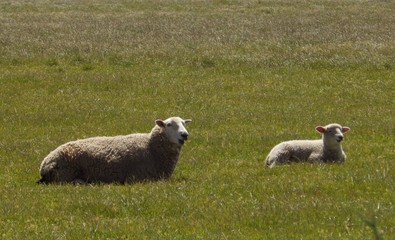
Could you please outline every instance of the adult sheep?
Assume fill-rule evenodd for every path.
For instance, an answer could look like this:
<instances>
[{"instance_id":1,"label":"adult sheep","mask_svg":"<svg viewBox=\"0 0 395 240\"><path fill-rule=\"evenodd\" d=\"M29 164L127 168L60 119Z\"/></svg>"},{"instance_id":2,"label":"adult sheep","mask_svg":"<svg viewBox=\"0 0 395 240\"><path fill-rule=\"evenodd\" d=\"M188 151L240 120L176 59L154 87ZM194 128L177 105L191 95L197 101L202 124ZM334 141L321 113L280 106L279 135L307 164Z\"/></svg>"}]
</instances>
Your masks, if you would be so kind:
<instances>
[{"instance_id":1,"label":"adult sheep","mask_svg":"<svg viewBox=\"0 0 395 240\"><path fill-rule=\"evenodd\" d=\"M316 127L316 131L322 134L322 139L318 140L295 140L283 142L277 145L271 150L266 159L266 165L269 167L273 167L278 164L306 161L309 162L322 162L326 163L333 162L344 163L346 156L342 148L341 143L344 137L343 133L349 132L350 128L341 126L341 125L334 123L323 127L321 126Z\"/></svg>"},{"instance_id":2,"label":"adult sheep","mask_svg":"<svg viewBox=\"0 0 395 240\"><path fill-rule=\"evenodd\" d=\"M188 137L188 133L184 125L192 120L188 119L184 120L179 117L172 117L165 120L155 120L156 126L148 133L140 133L120 136L108 137L96 137L73 141L63 144L50 153L42 162L40 168L41 179L37 182L42 183L61 182L84 183L92 183L99 182L108 183L112 182L127 183L150 180L168 179L174 171L180 152L182 146Z\"/></svg>"}]
</instances>

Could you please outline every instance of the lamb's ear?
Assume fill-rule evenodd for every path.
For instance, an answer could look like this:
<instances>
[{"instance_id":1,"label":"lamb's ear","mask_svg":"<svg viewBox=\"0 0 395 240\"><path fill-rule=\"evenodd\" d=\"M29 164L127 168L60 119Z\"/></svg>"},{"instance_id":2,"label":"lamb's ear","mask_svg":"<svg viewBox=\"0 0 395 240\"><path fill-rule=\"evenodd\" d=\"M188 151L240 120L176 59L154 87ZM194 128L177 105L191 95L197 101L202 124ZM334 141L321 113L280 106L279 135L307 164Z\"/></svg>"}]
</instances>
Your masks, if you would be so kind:
<instances>
[{"instance_id":1,"label":"lamb's ear","mask_svg":"<svg viewBox=\"0 0 395 240\"><path fill-rule=\"evenodd\" d=\"M324 133L326 131L325 127L319 126L315 128L317 132L322 133Z\"/></svg>"},{"instance_id":2,"label":"lamb's ear","mask_svg":"<svg viewBox=\"0 0 395 240\"><path fill-rule=\"evenodd\" d=\"M190 119L184 119L184 122L187 123L192 122L192 120Z\"/></svg>"},{"instance_id":3,"label":"lamb's ear","mask_svg":"<svg viewBox=\"0 0 395 240\"><path fill-rule=\"evenodd\" d=\"M342 130L341 128L342 133L345 133L349 131L351 129L348 127L342 127Z\"/></svg>"},{"instance_id":4,"label":"lamb's ear","mask_svg":"<svg viewBox=\"0 0 395 240\"><path fill-rule=\"evenodd\" d=\"M163 120L159 119L155 121L156 125L158 125L160 127L165 128L165 124Z\"/></svg>"}]
</instances>

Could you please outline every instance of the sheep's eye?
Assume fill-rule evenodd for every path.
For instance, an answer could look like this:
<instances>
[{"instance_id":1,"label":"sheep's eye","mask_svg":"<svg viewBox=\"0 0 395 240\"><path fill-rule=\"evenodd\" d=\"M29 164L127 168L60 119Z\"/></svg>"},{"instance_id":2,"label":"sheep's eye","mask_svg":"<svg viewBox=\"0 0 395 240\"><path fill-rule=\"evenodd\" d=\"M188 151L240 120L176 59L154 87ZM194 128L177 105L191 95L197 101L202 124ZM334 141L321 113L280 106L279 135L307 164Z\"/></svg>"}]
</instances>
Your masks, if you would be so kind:
<instances>
[{"instance_id":1,"label":"sheep's eye","mask_svg":"<svg viewBox=\"0 0 395 240\"><path fill-rule=\"evenodd\" d=\"M172 126L172 123L169 123L165 126L170 127Z\"/></svg>"}]
</instances>

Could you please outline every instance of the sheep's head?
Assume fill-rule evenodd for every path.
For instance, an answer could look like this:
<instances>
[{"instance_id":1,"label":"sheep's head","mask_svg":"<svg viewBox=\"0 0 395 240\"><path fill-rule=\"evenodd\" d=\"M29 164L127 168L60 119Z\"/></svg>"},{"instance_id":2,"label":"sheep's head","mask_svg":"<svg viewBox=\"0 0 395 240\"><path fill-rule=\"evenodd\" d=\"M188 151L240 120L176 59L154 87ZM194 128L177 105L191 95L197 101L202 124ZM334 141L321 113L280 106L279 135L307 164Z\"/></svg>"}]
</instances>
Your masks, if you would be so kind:
<instances>
[{"instance_id":1,"label":"sheep's head","mask_svg":"<svg viewBox=\"0 0 395 240\"><path fill-rule=\"evenodd\" d=\"M172 117L165 120L159 120L161 119L156 120L156 125L164 129L164 132L166 136L169 140L171 142L179 145L183 145L186 140L187 140L189 135L185 127L185 124L190 122L193 120L189 119L185 119L185 120L179 117Z\"/></svg>"},{"instance_id":2,"label":"sheep's head","mask_svg":"<svg viewBox=\"0 0 395 240\"><path fill-rule=\"evenodd\" d=\"M316 127L316 131L317 131L323 134L323 138L326 142L336 144L336 143L340 143L343 140L344 136L343 134L349 131L351 129L348 127L342 127L341 125L337 124L333 123L335 124L330 124L323 127L321 126Z\"/></svg>"}]
</instances>

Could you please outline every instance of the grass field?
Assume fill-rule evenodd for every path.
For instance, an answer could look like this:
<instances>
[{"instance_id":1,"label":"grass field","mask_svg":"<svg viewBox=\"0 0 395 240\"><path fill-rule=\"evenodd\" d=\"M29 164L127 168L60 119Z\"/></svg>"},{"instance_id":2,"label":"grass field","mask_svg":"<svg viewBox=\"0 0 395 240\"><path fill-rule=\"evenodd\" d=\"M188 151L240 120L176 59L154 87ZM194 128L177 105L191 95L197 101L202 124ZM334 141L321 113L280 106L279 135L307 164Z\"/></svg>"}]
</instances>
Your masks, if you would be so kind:
<instances>
[{"instance_id":1,"label":"grass field","mask_svg":"<svg viewBox=\"0 0 395 240\"><path fill-rule=\"evenodd\" d=\"M48 0L26 1L8 0L0 2L0 239L394 239L395 235L395 1L315 0L206 1ZM175 115L194 120L188 127L190 139L185 145L175 172L169 181L140 183L132 185L37 185L39 164L49 152L64 142L86 137L150 131L156 119ZM319 138L313 127L336 122L351 128L343 143L348 159L344 165L298 164L281 166L271 169L265 168L264 159L271 148L281 140Z\"/></svg>"}]
</instances>

